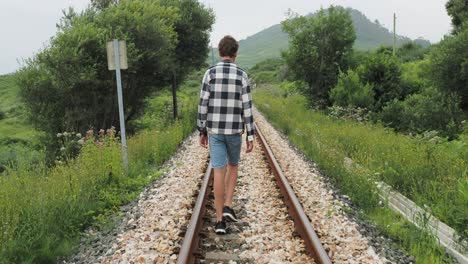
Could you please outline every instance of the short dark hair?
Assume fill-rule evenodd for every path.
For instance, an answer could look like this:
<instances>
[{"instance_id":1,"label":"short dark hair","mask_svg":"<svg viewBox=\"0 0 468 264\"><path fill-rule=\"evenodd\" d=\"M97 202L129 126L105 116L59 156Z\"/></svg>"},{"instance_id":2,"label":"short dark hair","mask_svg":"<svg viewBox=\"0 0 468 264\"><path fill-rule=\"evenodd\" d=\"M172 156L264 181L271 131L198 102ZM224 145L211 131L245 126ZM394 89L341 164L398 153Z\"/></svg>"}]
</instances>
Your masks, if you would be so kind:
<instances>
[{"instance_id":1,"label":"short dark hair","mask_svg":"<svg viewBox=\"0 0 468 264\"><path fill-rule=\"evenodd\" d=\"M226 56L230 57L234 57L238 50L239 46L239 44L236 39L229 35L228 35L224 37L223 37L219 43L218 48L219 52L221 57L226 57Z\"/></svg>"}]
</instances>

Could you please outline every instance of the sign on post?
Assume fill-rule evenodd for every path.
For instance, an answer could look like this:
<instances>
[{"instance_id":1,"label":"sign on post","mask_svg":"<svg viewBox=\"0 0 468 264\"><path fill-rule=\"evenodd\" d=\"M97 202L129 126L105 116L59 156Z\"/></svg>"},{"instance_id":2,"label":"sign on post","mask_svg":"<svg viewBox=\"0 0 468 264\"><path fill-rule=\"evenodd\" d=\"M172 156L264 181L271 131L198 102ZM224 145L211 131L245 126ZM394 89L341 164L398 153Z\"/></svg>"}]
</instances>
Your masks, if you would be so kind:
<instances>
[{"instance_id":1,"label":"sign on post","mask_svg":"<svg viewBox=\"0 0 468 264\"><path fill-rule=\"evenodd\" d=\"M120 68L121 70L126 69L128 69L127 56L126 42L124 41L118 41L119 58ZM107 43L107 49L108 69L111 70L115 70L117 69L116 65L114 43L114 41L112 41Z\"/></svg>"},{"instance_id":2,"label":"sign on post","mask_svg":"<svg viewBox=\"0 0 468 264\"><path fill-rule=\"evenodd\" d=\"M123 104L122 87L121 80L121 76L120 69L128 69L126 49L126 45L125 41L115 40L107 43L107 52L108 66L109 70L115 70L116 72L117 89L118 97L119 115L120 123L121 139L123 159L126 174L128 171L128 161L127 148L125 128L125 122Z\"/></svg>"}]
</instances>

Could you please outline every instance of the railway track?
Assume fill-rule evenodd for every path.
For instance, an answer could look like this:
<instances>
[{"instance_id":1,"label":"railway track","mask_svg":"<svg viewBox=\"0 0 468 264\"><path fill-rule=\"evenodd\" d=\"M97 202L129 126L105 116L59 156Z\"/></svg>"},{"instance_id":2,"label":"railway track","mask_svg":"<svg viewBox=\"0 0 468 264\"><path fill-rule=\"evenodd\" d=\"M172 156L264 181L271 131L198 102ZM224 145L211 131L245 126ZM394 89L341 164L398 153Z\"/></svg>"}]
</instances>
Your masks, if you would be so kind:
<instances>
[{"instance_id":1,"label":"railway track","mask_svg":"<svg viewBox=\"0 0 468 264\"><path fill-rule=\"evenodd\" d=\"M237 199L234 203L234 208L241 220L237 223L228 223L228 234L223 236L216 235L212 229L215 219L212 189L213 173L210 164L206 171L178 257L178 263L254 263L263 258L265 262L274 259L276 254L281 254L289 259L303 262L332 263L323 247L300 203L277 162L261 131L257 128L257 145L253 154L246 158L251 159L240 166L238 185L236 189ZM242 173L247 164L253 164L255 169ZM250 252L259 251L251 247L258 247L265 253L256 255Z\"/></svg>"}]
</instances>

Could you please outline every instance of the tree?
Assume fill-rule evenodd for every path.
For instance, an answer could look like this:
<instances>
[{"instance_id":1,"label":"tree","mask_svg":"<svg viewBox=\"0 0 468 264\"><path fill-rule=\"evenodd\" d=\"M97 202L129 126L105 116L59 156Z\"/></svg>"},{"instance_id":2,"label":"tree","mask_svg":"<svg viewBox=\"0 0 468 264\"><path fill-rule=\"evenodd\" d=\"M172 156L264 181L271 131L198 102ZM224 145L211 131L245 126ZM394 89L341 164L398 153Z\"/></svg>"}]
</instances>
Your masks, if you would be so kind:
<instances>
[{"instance_id":1,"label":"tree","mask_svg":"<svg viewBox=\"0 0 468 264\"><path fill-rule=\"evenodd\" d=\"M176 95L179 84L183 82L187 75L192 71L201 67L204 63L208 52L209 34L214 23L214 15L211 9L207 9L204 5L195 0L160 0L162 6L172 7L177 9L180 17L174 25L174 29L177 34L177 44L174 50L172 61L170 64L171 70L169 74L173 97L173 114L175 120L178 116L177 95ZM119 0L92 0L92 6L99 10L105 9L111 6L119 3Z\"/></svg>"},{"instance_id":2,"label":"tree","mask_svg":"<svg viewBox=\"0 0 468 264\"><path fill-rule=\"evenodd\" d=\"M401 71L398 59L392 55L391 49L387 48L380 48L365 59L362 64L358 67L357 71L360 77L361 83L369 83L373 88L375 105L373 110L378 111L387 103L395 99L399 100L403 99L404 92L401 83Z\"/></svg>"},{"instance_id":3,"label":"tree","mask_svg":"<svg viewBox=\"0 0 468 264\"><path fill-rule=\"evenodd\" d=\"M90 128L108 128L112 126L118 127L118 113L114 72L108 71L105 48L106 42L115 38L127 41L129 65L129 69L122 72L125 115L126 122L135 118L142 113L145 98L159 89L165 87L170 79L171 63L177 41L177 35L173 27L180 17L176 8L163 6L157 1L146 0L138 1L121 1L100 10L89 8L79 15L71 15L59 25L59 31L55 37L51 39L49 46L37 54L18 74L21 95L31 113L30 117L37 128L46 132L47 136L44 140L47 146L49 163L55 158L57 147L55 136L57 132L68 131L83 132Z\"/></svg>"},{"instance_id":4,"label":"tree","mask_svg":"<svg viewBox=\"0 0 468 264\"><path fill-rule=\"evenodd\" d=\"M347 10L341 7L336 7L332 6L326 10L322 9L314 16L307 17L301 16L302 17L295 16L282 23L282 28L290 37L290 45L288 50L283 53L284 58L295 78L302 80L309 86L304 91L311 103L322 108L330 105L329 92L336 84L338 75L340 70L346 71L348 67L353 45L356 37L351 18Z\"/></svg>"},{"instance_id":5,"label":"tree","mask_svg":"<svg viewBox=\"0 0 468 264\"><path fill-rule=\"evenodd\" d=\"M109 6L117 4L120 1L118 0L91 0L91 5L98 10L102 10L108 8Z\"/></svg>"},{"instance_id":6,"label":"tree","mask_svg":"<svg viewBox=\"0 0 468 264\"><path fill-rule=\"evenodd\" d=\"M447 36L437 45L432 49L429 57L430 59L430 76L433 81L441 91L447 94L454 93L461 97L461 106L464 111L468 111L468 28L463 28L456 36Z\"/></svg>"},{"instance_id":7,"label":"tree","mask_svg":"<svg viewBox=\"0 0 468 264\"><path fill-rule=\"evenodd\" d=\"M452 19L453 30L453 34L456 34L460 32L463 26L468 20L468 1L464 0L449 0L446 4L446 8L449 15Z\"/></svg>"},{"instance_id":8,"label":"tree","mask_svg":"<svg viewBox=\"0 0 468 264\"><path fill-rule=\"evenodd\" d=\"M177 34L177 44L174 50L173 59L171 63L172 73L172 81L173 105L174 117L176 120L178 116L177 109L177 99L176 92L179 85L186 77L190 72L201 67L205 63L208 52L209 38L209 33L214 23L214 15L211 9L206 9L204 5L195 0L163 0L160 2L164 5L177 8L181 18L175 23L174 28Z\"/></svg>"}]
</instances>

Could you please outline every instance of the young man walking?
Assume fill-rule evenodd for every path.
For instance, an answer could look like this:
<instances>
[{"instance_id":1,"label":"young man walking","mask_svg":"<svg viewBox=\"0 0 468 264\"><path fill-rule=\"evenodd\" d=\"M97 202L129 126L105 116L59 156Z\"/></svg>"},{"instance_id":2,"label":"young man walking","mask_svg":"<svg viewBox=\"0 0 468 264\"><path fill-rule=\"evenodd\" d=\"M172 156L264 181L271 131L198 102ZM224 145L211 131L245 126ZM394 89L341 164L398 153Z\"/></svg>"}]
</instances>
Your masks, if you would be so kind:
<instances>
[{"instance_id":1,"label":"young man walking","mask_svg":"<svg viewBox=\"0 0 468 264\"><path fill-rule=\"evenodd\" d=\"M200 97L197 125L200 132L200 145L207 148L209 141L211 163L214 170L214 187L216 214L217 222L214 229L217 234L226 234L226 220L236 222L237 218L231 206L238 175L238 166L242 141L242 133L246 130L246 153L253 151L254 129L252 110L252 101L248 75L241 69L235 63L239 46L238 42L231 36L226 36L219 42L218 49L222 61L207 70L204 76Z\"/></svg>"}]
</instances>

